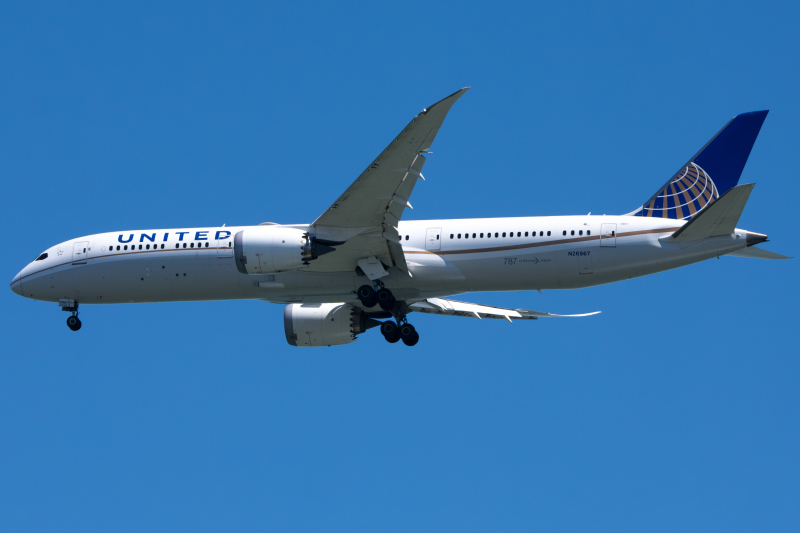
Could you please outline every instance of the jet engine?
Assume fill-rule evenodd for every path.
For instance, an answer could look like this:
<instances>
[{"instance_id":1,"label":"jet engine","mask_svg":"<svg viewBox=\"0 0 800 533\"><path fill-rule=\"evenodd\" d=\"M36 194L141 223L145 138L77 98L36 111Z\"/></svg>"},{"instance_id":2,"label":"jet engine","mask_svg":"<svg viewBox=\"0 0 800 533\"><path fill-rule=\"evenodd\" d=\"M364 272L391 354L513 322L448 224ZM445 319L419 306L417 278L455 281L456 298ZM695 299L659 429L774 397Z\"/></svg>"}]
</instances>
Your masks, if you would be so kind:
<instances>
[{"instance_id":1,"label":"jet engine","mask_svg":"<svg viewBox=\"0 0 800 533\"><path fill-rule=\"evenodd\" d=\"M368 317L357 305L342 303L310 304L295 304L286 305L284 312L284 324L287 341L290 345L302 347L343 345L355 341L357 335L373 327L380 326L381 322Z\"/></svg>"},{"instance_id":2,"label":"jet engine","mask_svg":"<svg viewBox=\"0 0 800 533\"><path fill-rule=\"evenodd\" d=\"M277 226L255 227L246 229L237 233L234 238L234 250L235 260L238 270L244 274L265 274L297 269L305 265L321 255L334 251L335 249L319 241L301 229L287 227Z\"/></svg>"}]
</instances>

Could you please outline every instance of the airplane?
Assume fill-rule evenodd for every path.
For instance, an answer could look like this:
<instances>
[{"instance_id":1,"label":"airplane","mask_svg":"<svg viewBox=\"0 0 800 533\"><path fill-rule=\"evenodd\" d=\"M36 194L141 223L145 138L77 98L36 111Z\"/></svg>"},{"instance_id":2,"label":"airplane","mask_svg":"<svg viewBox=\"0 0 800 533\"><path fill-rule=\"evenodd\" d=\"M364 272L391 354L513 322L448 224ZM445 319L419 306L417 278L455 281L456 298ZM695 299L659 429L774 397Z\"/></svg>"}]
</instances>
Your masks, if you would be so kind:
<instances>
[{"instance_id":1,"label":"airplane","mask_svg":"<svg viewBox=\"0 0 800 533\"><path fill-rule=\"evenodd\" d=\"M56 303L69 314L66 325L75 332L81 328L78 305L184 301L254 299L283 304L286 342L299 347L342 345L356 341L357 336L376 326L388 342L416 346L420 336L407 317L411 312L513 321L557 317L581 317L596 314L559 315L524 309L506 309L447 299L467 292L552 290L590 287L648 275L724 255L766 259L789 259L755 246L767 241L766 235L735 228L755 184L737 184L768 111L744 113L733 118L639 208L620 216L599 215L401 221L416 183L424 179L422 171L434 139L453 104L470 88L464 88L422 110L332 205L310 224L280 224L268 222L252 226L133 230L88 235L57 244L41 253L12 279L11 290L26 298Z\"/></svg>"}]
</instances>

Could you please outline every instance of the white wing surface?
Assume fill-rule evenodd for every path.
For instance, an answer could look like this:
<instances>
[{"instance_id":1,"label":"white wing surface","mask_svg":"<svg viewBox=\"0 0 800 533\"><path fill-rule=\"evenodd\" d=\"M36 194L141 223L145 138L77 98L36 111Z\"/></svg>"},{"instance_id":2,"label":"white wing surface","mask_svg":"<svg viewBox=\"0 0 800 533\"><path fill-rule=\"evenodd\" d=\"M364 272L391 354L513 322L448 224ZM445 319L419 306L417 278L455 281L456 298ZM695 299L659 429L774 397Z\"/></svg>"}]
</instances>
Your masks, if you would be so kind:
<instances>
[{"instance_id":1,"label":"white wing surface","mask_svg":"<svg viewBox=\"0 0 800 533\"><path fill-rule=\"evenodd\" d=\"M509 309L436 298L430 298L425 300L415 302L408 305L413 311L432 314L479 318L504 319L510 322L514 320L535 320L540 318L561 317L581 317L595 315L601 312L570 315L560 315L537 311L522 309Z\"/></svg>"},{"instance_id":2,"label":"white wing surface","mask_svg":"<svg viewBox=\"0 0 800 533\"><path fill-rule=\"evenodd\" d=\"M418 179L424 179L421 172L425 161L424 152L428 151L450 108L469 88L464 88L423 110L406 127L355 181L312 225L315 237L321 242L344 243L336 245L336 251L325 255L314 261L307 270L312 271L328 271L351 270L356 267L358 260L374 256L388 267L395 266L407 272L406 262L399 241L397 226L406 207L410 207L409 198Z\"/></svg>"}]
</instances>

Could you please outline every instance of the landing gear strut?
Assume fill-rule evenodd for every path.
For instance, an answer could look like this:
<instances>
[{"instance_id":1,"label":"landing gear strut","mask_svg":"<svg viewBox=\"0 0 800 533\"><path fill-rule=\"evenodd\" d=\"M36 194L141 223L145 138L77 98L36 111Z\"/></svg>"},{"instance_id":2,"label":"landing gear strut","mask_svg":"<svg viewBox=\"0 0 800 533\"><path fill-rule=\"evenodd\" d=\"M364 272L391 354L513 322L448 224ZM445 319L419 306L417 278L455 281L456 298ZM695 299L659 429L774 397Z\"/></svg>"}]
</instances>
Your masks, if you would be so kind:
<instances>
[{"instance_id":1,"label":"landing gear strut","mask_svg":"<svg viewBox=\"0 0 800 533\"><path fill-rule=\"evenodd\" d=\"M78 316L78 302L70 299L59 300L59 305L63 311L71 312L72 313L67 320L67 326L73 331L77 331L81 328L82 324Z\"/></svg>"}]
</instances>

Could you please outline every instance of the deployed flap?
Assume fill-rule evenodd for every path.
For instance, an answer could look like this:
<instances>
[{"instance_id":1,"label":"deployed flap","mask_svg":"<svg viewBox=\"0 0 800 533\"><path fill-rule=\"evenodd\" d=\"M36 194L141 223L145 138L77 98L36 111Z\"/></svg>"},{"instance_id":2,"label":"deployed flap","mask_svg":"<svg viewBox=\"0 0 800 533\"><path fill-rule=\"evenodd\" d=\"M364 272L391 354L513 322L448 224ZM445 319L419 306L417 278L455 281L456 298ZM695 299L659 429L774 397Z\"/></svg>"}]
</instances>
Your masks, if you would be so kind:
<instances>
[{"instance_id":1,"label":"deployed flap","mask_svg":"<svg viewBox=\"0 0 800 533\"><path fill-rule=\"evenodd\" d=\"M601 312L572 315L559 315L523 309L508 309L436 298L430 298L425 300L412 303L408 306L414 311L433 314L471 317L481 319L485 318L504 319L510 322L514 319L520 320L535 320L539 318L556 317L580 317L594 315Z\"/></svg>"},{"instance_id":2,"label":"deployed flap","mask_svg":"<svg viewBox=\"0 0 800 533\"><path fill-rule=\"evenodd\" d=\"M751 246L738 251L727 254L726 255L730 256L752 258L774 260L790 259L791 257L786 256Z\"/></svg>"},{"instance_id":3,"label":"deployed flap","mask_svg":"<svg viewBox=\"0 0 800 533\"><path fill-rule=\"evenodd\" d=\"M747 184L734 187L721 196L718 200L713 202L668 238L670 242L684 242L722 235L729 235L733 233L750 194L755 184Z\"/></svg>"}]
</instances>

